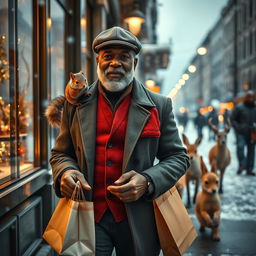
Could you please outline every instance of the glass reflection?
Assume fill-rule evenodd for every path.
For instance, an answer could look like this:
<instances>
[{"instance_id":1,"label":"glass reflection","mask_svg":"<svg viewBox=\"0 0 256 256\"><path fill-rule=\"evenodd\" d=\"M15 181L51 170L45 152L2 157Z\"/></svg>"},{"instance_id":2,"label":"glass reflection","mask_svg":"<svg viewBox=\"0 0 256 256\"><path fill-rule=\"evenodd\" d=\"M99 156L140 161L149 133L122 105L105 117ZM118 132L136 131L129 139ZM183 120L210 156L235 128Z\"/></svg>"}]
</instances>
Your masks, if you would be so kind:
<instances>
[{"instance_id":1,"label":"glass reflection","mask_svg":"<svg viewBox=\"0 0 256 256\"><path fill-rule=\"evenodd\" d=\"M33 87L32 83L33 63L33 28L32 24L33 20L32 7L32 0L19 0L18 3L18 50L19 84L18 110L19 124L18 128L19 135L18 154L20 158L20 171L23 172L33 167L34 155L34 147L33 124Z\"/></svg>"},{"instance_id":2,"label":"glass reflection","mask_svg":"<svg viewBox=\"0 0 256 256\"><path fill-rule=\"evenodd\" d=\"M65 85L68 81L65 81L65 51L64 36L65 28L64 19L65 15L63 10L56 1L50 1L50 8L51 14L47 21L47 25L49 33L50 42L48 50L49 51L51 67L50 70L51 75L50 76L50 85L51 91L50 100L60 95L64 95L64 91ZM51 148L55 143L55 139L59 133L59 129L51 129ZM72 38L67 38L67 43L69 40L72 44Z\"/></svg>"},{"instance_id":3,"label":"glass reflection","mask_svg":"<svg viewBox=\"0 0 256 256\"><path fill-rule=\"evenodd\" d=\"M10 157L10 101L10 94L9 71L9 58L8 35L8 0L0 0L0 184L11 176Z\"/></svg>"},{"instance_id":4,"label":"glass reflection","mask_svg":"<svg viewBox=\"0 0 256 256\"><path fill-rule=\"evenodd\" d=\"M50 29L50 46L51 70L51 98L53 98L60 95L64 95L65 82L64 65L65 56L64 51L65 51L64 44L64 12L62 8L58 5L57 1L51 1L50 11L51 9L51 15L50 22L48 18L48 29Z\"/></svg>"},{"instance_id":5,"label":"glass reflection","mask_svg":"<svg viewBox=\"0 0 256 256\"><path fill-rule=\"evenodd\" d=\"M81 67L84 72L86 72L86 63L87 55L86 40L87 42L86 33L86 27L87 23L86 16L86 3L85 1L81 1L81 17L80 21L81 31Z\"/></svg>"}]
</instances>

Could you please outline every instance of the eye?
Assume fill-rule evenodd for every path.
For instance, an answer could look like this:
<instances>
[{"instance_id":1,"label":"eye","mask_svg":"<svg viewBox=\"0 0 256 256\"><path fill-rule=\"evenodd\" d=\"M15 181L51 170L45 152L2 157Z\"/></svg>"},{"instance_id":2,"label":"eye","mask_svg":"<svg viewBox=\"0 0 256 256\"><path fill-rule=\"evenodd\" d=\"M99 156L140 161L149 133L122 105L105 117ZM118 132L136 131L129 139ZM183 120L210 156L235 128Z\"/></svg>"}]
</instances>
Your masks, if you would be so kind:
<instances>
[{"instance_id":1,"label":"eye","mask_svg":"<svg viewBox=\"0 0 256 256\"><path fill-rule=\"evenodd\" d=\"M205 181L205 184L208 185L210 183L207 181Z\"/></svg>"},{"instance_id":2,"label":"eye","mask_svg":"<svg viewBox=\"0 0 256 256\"><path fill-rule=\"evenodd\" d=\"M77 82L76 80L76 84L79 84L78 80Z\"/></svg>"},{"instance_id":3,"label":"eye","mask_svg":"<svg viewBox=\"0 0 256 256\"><path fill-rule=\"evenodd\" d=\"M216 183L217 184L220 182L217 180Z\"/></svg>"},{"instance_id":4,"label":"eye","mask_svg":"<svg viewBox=\"0 0 256 256\"><path fill-rule=\"evenodd\" d=\"M113 55L107 54L103 56L104 60L108 60L112 58L112 56Z\"/></svg>"},{"instance_id":5,"label":"eye","mask_svg":"<svg viewBox=\"0 0 256 256\"><path fill-rule=\"evenodd\" d=\"M122 55L121 58L121 60L127 60L131 57L128 55Z\"/></svg>"}]
</instances>

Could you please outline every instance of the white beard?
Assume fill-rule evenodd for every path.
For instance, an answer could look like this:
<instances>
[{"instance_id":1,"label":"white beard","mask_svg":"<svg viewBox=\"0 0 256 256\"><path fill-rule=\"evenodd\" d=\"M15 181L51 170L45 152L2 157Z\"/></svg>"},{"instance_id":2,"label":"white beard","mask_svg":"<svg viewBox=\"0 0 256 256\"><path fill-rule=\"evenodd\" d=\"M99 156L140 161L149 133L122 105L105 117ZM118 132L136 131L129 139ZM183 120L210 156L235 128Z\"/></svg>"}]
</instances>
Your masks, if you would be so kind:
<instances>
[{"instance_id":1,"label":"white beard","mask_svg":"<svg viewBox=\"0 0 256 256\"><path fill-rule=\"evenodd\" d=\"M120 91L126 88L132 81L134 77L134 67L132 67L131 71L125 73L125 74L119 81L115 81L108 78L105 74L106 71L107 73L107 69L104 73L99 67L99 63L97 66L97 74L100 81L104 88L108 90L113 92Z\"/></svg>"}]
</instances>

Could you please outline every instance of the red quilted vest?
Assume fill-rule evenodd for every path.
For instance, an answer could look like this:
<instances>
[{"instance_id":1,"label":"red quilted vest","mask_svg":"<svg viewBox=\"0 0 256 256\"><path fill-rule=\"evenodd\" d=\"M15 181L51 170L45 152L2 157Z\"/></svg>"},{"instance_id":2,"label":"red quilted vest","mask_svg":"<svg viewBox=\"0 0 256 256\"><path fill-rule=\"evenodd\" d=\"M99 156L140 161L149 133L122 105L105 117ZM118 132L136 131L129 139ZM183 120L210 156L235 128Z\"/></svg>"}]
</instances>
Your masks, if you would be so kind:
<instances>
[{"instance_id":1,"label":"red quilted vest","mask_svg":"<svg viewBox=\"0 0 256 256\"><path fill-rule=\"evenodd\" d=\"M116 222L119 222L126 218L126 212L124 204L115 196L108 191L106 186L110 185L122 175L122 168L124 148L124 143L127 124L129 105L130 107L131 94L127 95L120 104L115 113L112 112L111 108L106 101L103 95L99 92L98 97L98 102L96 136L95 172L94 173L94 209L95 221L99 223L108 207L113 215Z\"/></svg>"}]
</instances>

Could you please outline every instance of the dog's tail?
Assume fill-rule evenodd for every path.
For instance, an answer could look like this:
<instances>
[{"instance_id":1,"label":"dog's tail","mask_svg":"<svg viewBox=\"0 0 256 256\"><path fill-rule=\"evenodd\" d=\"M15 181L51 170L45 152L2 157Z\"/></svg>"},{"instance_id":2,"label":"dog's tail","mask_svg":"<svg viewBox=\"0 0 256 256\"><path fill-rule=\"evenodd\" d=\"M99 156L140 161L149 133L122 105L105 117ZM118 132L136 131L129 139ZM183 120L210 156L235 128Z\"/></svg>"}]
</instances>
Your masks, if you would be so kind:
<instances>
[{"instance_id":1,"label":"dog's tail","mask_svg":"<svg viewBox=\"0 0 256 256\"><path fill-rule=\"evenodd\" d=\"M58 96L52 100L47 108L46 107L45 115L48 121L49 125L55 128L60 128L62 113L65 100L66 100L64 96Z\"/></svg>"}]
</instances>

